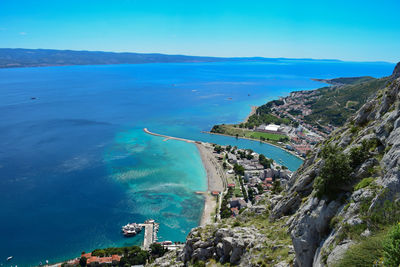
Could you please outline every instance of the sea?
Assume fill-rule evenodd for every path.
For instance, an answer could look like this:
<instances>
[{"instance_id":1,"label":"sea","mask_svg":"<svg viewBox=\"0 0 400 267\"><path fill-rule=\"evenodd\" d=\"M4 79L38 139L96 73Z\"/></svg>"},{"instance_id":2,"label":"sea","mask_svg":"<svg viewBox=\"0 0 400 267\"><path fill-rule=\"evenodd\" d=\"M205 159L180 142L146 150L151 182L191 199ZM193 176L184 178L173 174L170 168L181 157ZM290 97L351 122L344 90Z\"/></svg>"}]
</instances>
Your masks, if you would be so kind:
<instances>
[{"instance_id":1,"label":"sea","mask_svg":"<svg viewBox=\"0 0 400 267\"><path fill-rule=\"evenodd\" d=\"M159 240L183 241L190 230L198 225L205 200L194 192L207 190L206 173L195 145L148 135L142 131L146 127L152 132L195 140L252 149L282 163L294 171L302 164L300 159L278 148L259 142L206 134L214 124L241 122L247 115L253 105L260 105L296 90L306 90L327 86L309 78L331 78L369 75L375 77L389 76L395 64L380 62L364 63L356 62L297 60L281 60L269 62L169 63L152 64L48 67L0 69L0 265L36 266L46 261L57 262L79 256L81 252L103 247L140 245L143 239L143 232L134 238L125 238L121 233L121 226L131 222L141 222L151 218L160 223ZM11 261L5 262L8 256L14 256Z\"/></svg>"}]
</instances>

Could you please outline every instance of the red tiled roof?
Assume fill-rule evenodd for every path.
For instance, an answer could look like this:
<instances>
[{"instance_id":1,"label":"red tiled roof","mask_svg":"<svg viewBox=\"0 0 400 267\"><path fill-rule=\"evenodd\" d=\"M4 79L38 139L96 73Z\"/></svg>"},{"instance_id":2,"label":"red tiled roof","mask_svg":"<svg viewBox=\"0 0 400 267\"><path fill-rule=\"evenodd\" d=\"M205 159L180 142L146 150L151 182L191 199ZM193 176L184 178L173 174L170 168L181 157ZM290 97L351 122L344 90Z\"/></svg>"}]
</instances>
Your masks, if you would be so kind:
<instances>
[{"instance_id":1,"label":"red tiled roof","mask_svg":"<svg viewBox=\"0 0 400 267\"><path fill-rule=\"evenodd\" d=\"M111 263L113 261L117 261L119 262L121 260L122 256L117 255L113 255L110 257L105 257L91 256L87 258L87 264L96 262L101 263ZM88 255L90 253L82 255L82 258L84 255Z\"/></svg>"},{"instance_id":2,"label":"red tiled roof","mask_svg":"<svg viewBox=\"0 0 400 267\"><path fill-rule=\"evenodd\" d=\"M112 255L112 260L119 261L121 261L119 260L123 257L122 256L116 255Z\"/></svg>"}]
</instances>

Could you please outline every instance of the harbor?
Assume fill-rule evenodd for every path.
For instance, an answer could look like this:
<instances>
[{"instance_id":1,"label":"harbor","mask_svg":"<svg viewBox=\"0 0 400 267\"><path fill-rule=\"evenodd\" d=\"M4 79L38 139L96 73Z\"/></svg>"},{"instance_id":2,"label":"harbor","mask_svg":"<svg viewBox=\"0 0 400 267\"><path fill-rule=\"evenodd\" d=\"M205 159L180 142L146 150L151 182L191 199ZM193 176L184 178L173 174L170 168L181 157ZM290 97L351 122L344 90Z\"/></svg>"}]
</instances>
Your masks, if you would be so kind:
<instances>
[{"instance_id":1,"label":"harbor","mask_svg":"<svg viewBox=\"0 0 400 267\"><path fill-rule=\"evenodd\" d=\"M148 250L149 250L151 244L157 242L158 238L157 239L157 235L159 228L159 223L156 223L155 220L149 219L142 223L136 224L138 223L131 223L126 225L122 227L122 231L125 237L131 237L136 235L141 232L143 228L145 229L144 236L143 244L142 245L143 249Z\"/></svg>"}]
</instances>

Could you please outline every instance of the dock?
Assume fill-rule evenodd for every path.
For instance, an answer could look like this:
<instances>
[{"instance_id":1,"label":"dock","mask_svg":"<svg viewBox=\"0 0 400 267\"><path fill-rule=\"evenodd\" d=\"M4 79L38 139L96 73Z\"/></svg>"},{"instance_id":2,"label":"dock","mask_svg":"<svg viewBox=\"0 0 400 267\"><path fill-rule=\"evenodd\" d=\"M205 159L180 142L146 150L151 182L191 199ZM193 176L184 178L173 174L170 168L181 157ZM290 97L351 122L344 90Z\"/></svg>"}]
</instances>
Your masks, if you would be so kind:
<instances>
[{"instance_id":1,"label":"dock","mask_svg":"<svg viewBox=\"0 0 400 267\"><path fill-rule=\"evenodd\" d=\"M155 136L163 137L166 138L162 141L174 140L183 141L189 143L194 143L197 141L181 138L175 137L159 134L151 132L146 128L144 128L143 131L148 134Z\"/></svg>"},{"instance_id":2,"label":"dock","mask_svg":"<svg viewBox=\"0 0 400 267\"><path fill-rule=\"evenodd\" d=\"M143 243L143 249L145 250L149 250L151 244L157 241L157 235L159 224L152 220L149 220L142 224L138 224L141 226L145 228L144 238Z\"/></svg>"}]
</instances>

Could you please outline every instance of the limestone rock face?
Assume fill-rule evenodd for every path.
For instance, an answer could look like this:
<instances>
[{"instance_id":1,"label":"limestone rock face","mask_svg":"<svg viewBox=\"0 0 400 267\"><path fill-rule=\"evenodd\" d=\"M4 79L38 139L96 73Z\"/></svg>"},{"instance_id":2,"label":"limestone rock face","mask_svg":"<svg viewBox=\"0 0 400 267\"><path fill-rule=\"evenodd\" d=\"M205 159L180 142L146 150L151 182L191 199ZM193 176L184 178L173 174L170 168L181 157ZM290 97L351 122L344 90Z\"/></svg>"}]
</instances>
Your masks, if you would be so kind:
<instances>
[{"instance_id":1,"label":"limestone rock face","mask_svg":"<svg viewBox=\"0 0 400 267\"><path fill-rule=\"evenodd\" d=\"M262 243L265 239L264 235L259 234L255 228L251 227L220 228L213 234L209 236L209 240L205 241L200 240L198 236L200 231L202 230L202 227L192 229L188 236L183 250L178 257L183 263L194 262L199 260L206 261L212 258L222 263L239 264L242 256L247 250L253 248L258 243Z\"/></svg>"},{"instance_id":2,"label":"limestone rock face","mask_svg":"<svg viewBox=\"0 0 400 267\"><path fill-rule=\"evenodd\" d=\"M400 62L398 63L397 64L392 74L392 77L395 78L395 79L400 77Z\"/></svg>"},{"instance_id":3,"label":"limestone rock face","mask_svg":"<svg viewBox=\"0 0 400 267\"><path fill-rule=\"evenodd\" d=\"M385 200L393 201L400 200L400 78L391 80L383 91L378 93L376 97L367 102L342 128L333 133L328 140L313 152L288 182L283 195L278 201L271 201L272 206L271 221L290 214L289 228L296 256L296 264L301 267L318 266L331 266L344 255L346 251L354 242L350 240L343 240L339 238L345 229L345 225L349 227L365 223L359 213L361 204L369 203L368 211L380 206ZM319 150L325 145L339 146L345 154L349 155L353 148L361 147L364 141L374 143L369 152L369 156L355 168L350 176L352 183L339 194L336 199L320 198L315 197L313 186L314 180L319 174L319 170L325 165ZM374 188L367 185L357 191L352 188L364 178L373 179ZM392 76L400 77L400 64L398 64ZM367 229L361 235L368 236L372 233Z\"/></svg>"}]
</instances>

